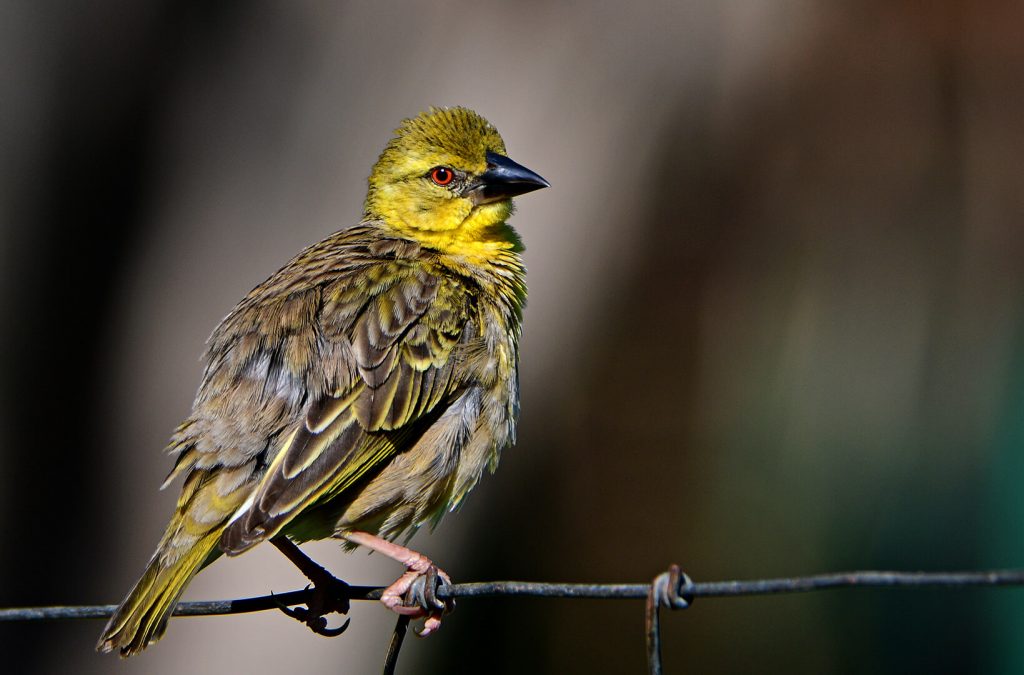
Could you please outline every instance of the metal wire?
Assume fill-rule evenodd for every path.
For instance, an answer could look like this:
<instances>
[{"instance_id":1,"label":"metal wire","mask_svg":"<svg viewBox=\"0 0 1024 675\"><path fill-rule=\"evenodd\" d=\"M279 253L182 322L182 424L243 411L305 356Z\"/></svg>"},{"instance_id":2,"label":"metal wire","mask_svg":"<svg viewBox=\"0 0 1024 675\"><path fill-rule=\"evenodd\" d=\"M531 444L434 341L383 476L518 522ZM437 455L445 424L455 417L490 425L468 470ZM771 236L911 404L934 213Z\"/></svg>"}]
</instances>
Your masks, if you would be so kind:
<instances>
[{"instance_id":1,"label":"metal wire","mask_svg":"<svg viewBox=\"0 0 1024 675\"><path fill-rule=\"evenodd\" d=\"M650 673L661 673L660 638L658 611L661 606L676 609L687 607L694 598L728 597L800 593L843 588L916 588L931 587L952 588L1018 586L1024 585L1024 569L942 572L856 571L796 577L708 582L693 582L675 566L659 576L652 583L598 584L502 581L449 584L440 583L435 595L440 599L510 596L593 599L644 599ZM233 600L180 602L174 612L174 616L202 616L247 613L305 604L312 598L312 589ZM0 622L110 618L117 605L90 605L8 608L0 610ZM371 586L350 586L347 591L349 600L379 600L384 588ZM404 635L405 625L398 625L384 666L393 672Z\"/></svg>"},{"instance_id":2,"label":"metal wire","mask_svg":"<svg viewBox=\"0 0 1024 675\"><path fill-rule=\"evenodd\" d=\"M385 660L383 671L383 675L393 675L397 667L397 663L400 650L407 632L410 621L410 617L406 615L400 615L397 620L390 645Z\"/></svg>"}]
</instances>

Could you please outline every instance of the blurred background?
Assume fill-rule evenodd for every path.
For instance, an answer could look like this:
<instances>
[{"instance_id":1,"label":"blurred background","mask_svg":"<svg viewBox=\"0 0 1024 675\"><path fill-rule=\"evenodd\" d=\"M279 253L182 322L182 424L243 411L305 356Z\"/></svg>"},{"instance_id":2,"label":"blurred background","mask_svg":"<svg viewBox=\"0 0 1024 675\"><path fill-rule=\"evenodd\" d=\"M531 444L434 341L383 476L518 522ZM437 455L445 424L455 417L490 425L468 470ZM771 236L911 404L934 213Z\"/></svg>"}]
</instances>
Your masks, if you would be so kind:
<instances>
[{"instance_id":1,"label":"blurred background","mask_svg":"<svg viewBox=\"0 0 1024 675\"><path fill-rule=\"evenodd\" d=\"M522 350L523 402L519 443L455 516L412 542L460 580L645 581L676 561L697 581L791 575L860 568L939 569L1024 566L1024 73L1023 6L1020 2L911 1L685 2L181 3L147 0L62 3L7 0L0 5L0 467L0 606L116 602L137 578L165 525L178 488L156 492L171 463L159 451L191 406L205 338L239 298L309 243L359 219L368 170L400 120L433 105L469 105L498 126L513 158L547 177L554 187L521 199L514 221L527 246L530 292ZM1024 673L1024 590L850 592L704 601L663 621L666 671L671 672ZM128 663L92 652L102 621L0 625L4 669L13 673L168 673L379 672L394 620L382 607L359 604L347 635L328 641L278 614L173 620L163 642ZM463 601L435 638L407 642L399 672L643 672L642 603L513 599ZM278 552L262 548L204 571L186 597L228 598L296 589L306 583ZM344 555L329 541L307 550L352 583L389 583L401 570L380 556Z\"/></svg>"}]
</instances>

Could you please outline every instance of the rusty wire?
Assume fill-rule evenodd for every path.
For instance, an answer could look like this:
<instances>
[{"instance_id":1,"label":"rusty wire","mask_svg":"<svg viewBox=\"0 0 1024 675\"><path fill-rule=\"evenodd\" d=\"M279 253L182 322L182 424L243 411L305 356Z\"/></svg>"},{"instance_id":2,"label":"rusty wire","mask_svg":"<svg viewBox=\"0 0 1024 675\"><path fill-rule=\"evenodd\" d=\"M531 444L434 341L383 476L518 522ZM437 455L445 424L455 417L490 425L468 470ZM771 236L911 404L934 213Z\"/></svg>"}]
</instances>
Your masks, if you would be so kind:
<instances>
[{"instance_id":1,"label":"rusty wire","mask_svg":"<svg viewBox=\"0 0 1024 675\"><path fill-rule=\"evenodd\" d=\"M709 582L693 582L674 565L649 583L617 584L595 584L504 581L445 584L440 580L435 596L444 601L460 598L510 596L557 598L624 599L645 600L645 633L647 641L649 673L659 675L662 671L660 647L659 608L683 609L698 598L749 596L807 592L844 588L1000 587L1024 585L1024 569L947 572L855 571L797 577ZM312 589L233 600L182 602L175 609L174 616L203 616L247 613L305 604L312 598ZM117 605L93 605L10 608L0 609L0 621L33 621L71 619L110 618ZM400 617L390 644L384 672L393 674L408 624L407 617ZM349 600L378 600L384 587L364 586L348 586L344 592Z\"/></svg>"}]
</instances>

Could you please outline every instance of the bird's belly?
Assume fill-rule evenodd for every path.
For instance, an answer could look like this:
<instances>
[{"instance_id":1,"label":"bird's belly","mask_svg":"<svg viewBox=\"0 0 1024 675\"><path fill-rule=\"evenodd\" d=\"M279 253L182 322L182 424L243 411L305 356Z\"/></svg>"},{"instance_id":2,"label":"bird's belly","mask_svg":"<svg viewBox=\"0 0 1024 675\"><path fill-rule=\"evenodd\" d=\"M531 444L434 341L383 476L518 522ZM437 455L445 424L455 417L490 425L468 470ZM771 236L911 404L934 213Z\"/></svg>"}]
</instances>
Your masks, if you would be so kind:
<instances>
[{"instance_id":1,"label":"bird's belly","mask_svg":"<svg viewBox=\"0 0 1024 675\"><path fill-rule=\"evenodd\" d=\"M363 487L354 499L343 495L341 499L351 500L335 522L334 531L339 535L348 530L363 530L389 539L410 528L417 528L426 523L436 524L446 512L456 505L477 480L486 466L495 461L496 442L504 443L508 433L492 429L495 412L509 408L489 387L476 386L468 390L448 408L414 445L397 456ZM502 429L509 428L510 421L501 422Z\"/></svg>"}]
</instances>

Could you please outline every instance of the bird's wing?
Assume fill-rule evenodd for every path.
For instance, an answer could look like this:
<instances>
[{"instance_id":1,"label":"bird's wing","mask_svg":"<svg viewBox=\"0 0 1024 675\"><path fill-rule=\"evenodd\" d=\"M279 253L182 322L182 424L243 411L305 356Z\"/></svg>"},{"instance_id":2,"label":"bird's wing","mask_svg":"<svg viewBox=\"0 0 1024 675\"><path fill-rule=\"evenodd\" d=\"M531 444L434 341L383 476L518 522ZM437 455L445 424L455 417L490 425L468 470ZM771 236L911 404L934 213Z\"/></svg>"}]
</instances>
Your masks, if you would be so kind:
<instances>
[{"instance_id":1,"label":"bird's wing","mask_svg":"<svg viewBox=\"0 0 1024 675\"><path fill-rule=\"evenodd\" d=\"M457 387L453 354L472 315L469 298L461 284L428 272L421 266L392 261L360 270L360 284L342 281L325 287L316 320L322 344L321 353L326 371L351 370L346 385L310 399L299 422L294 424L249 500L243 505L221 537L221 548L232 555L276 534L304 509L327 500L383 467L391 457L409 447L450 402Z\"/></svg>"}]
</instances>

